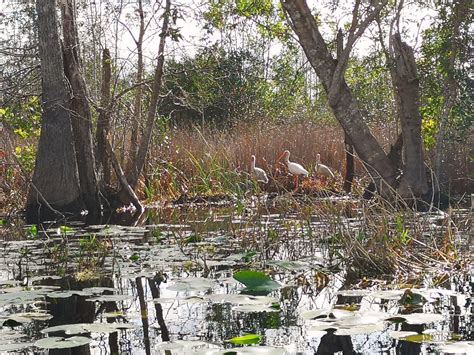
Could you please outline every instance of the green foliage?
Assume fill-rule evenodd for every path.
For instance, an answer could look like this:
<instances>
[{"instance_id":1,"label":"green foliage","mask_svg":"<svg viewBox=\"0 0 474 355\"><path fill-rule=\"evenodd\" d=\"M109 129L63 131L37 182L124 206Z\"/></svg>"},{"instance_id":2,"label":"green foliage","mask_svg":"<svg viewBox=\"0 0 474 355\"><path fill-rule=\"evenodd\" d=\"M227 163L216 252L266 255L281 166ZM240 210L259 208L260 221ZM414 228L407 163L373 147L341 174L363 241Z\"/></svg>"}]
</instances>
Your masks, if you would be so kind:
<instances>
[{"instance_id":1,"label":"green foliage","mask_svg":"<svg viewBox=\"0 0 474 355\"><path fill-rule=\"evenodd\" d=\"M189 57L179 61L169 61L167 68L167 80L164 87L172 94L163 102L161 113L168 116L173 112L172 118L174 123L184 123L177 118L181 116L187 117L185 123L211 123L218 126L224 126L232 120L242 119L255 112L255 107L260 107L257 103L261 93L262 87L259 81L259 59L247 51L237 51L227 52L221 48L214 47L202 50L193 58ZM180 103L181 110L176 110L176 102Z\"/></svg>"},{"instance_id":2,"label":"green foliage","mask_svg":"<svg viewBox=\"0 0 474 355\"><path fill-rule=\"evenodd\" d=\"M26 139L31 137L38 138L40 133L41 117L41 104L38 97L34 97L26 101L1 108L0 109L0 121L2 121L22 139Z\"/></svg>"},{"instance_id":3,"label":"green foliage","mask_svg":"<svg viewBox=\"0 0 474 355\"><path fill-rule=\"evenodd\" d=\"M34 97L25 102L14 104L8 107L0 108L0 120L17 135L18 139L19 145L15 147L15 154L21 164L24 171L30 174L34 168L36 157L36 144L30 142L37 139L40 135L41 113L41 107L39 97Z\"/></svg>"},{"instance_id":4,"label":"green foliage","mask_svg":"<svg viewBox=\"0 0 474 355\"><path fill-rule=\"evenodd\" d=\"M36 147L33 145L25 145L23 146L17 146L15 149L15 154L18 159L19 160L24 171L31 174L33 171L35 163L36 157Z\"/></svg>"},{"instance_id":5,"label":"green foliage","mask_svg":"<svg viewBox=\"0 0 474 355\"><path fill-rule=\"evenodd\" d=\"M236 11L239 15L247 17L255 16L260 15L272 15L273 11L273 4L271 0L236 0Z\"/></svg>"},{"instance_id":6,"label":"green foliage","mask_svg":"<svg viewBox=\"0 0 474 355\"><path fill-rule=\"evenodd\" d=\"M36 224L35 224L31 225L31 226L29 230L29 236L31 236L31 238L36 239L38 236L38 228Z\"/></svg>"},{"instance_id":7,"label":"green foliage","mask_svg":"<svg viewBox=\"0 0 474 355\"><path fill-rule=\"evenodd\" d=\"M349 63L345 77L362 111L369 122L380 123L385 124L395 119L396 115L396 110L390 74L387 68L384 55L382 51L375 51L363 58L353 58Z\"/></svg>"},{"instance_id":8,"label":"green foliage","mask_svg":"<svg viewBox=\"0 0 474 355\"><path fill-rule=\"evenodd\" d=\"M403 217L404 216L398 215L395 217L395 221L397 236L399 240L403 245L407 245L411 240L412 239L409 233L409 230L405 228L405 221Z\"/></svg>"},{"instance_id":9,"label":"green foliage","mask_svg":"<svg viewBox=\"0 0 474 355\"><path fill-rule=\"evenodd\" d=\"M454 13L455 6L447 3L438 3L438 17L435 23L423 33L423 40L421 50L421 57L418 64L422 88L422 104L421 111L423 118L423 132L425 144L429 148L434 147L445 103L447 91L447 81L451 75L457 84L458 97L454 107L449 116L447 138L452 141L464 139L473 122L474 98L472 94L472 80L469 76L469 53L470 35L469 26L472 22L473 13ZM456 21L460 22L457 29Z\"/></svg>"},{"instance_id":10,"label":"green foliage","mask_svg":"<svg viewBox=\"0 0 474 355\"><path fill-rule=\"evenodd\" d=\"M308 97L305 85L305 74L298 64L300 54L295 45L284 48L279 55L267 62L256 52L244 49L227 51L222 47L216 46L202 50L196 56L168 62L165 90L171 93L164 101L160 109L160 114L171 117L171 122L178 125L189 124L209 124L215 127L226 127L235 123L260 117L286 118L294 116L296 112L305 111L312 115L313 109L311 101Z\"/></svg>"}]
</instances>

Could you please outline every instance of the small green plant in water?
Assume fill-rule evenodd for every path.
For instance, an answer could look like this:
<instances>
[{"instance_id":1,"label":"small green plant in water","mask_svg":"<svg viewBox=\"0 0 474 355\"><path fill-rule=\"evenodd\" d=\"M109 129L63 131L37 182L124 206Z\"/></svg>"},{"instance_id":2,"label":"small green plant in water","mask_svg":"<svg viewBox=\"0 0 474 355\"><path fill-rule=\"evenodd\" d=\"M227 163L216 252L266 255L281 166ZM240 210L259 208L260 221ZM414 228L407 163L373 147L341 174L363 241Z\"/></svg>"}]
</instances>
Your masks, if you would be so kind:
<instances>
[{"instance_id":1,"label":"small green plant in water","mask_svg":"<svg viewBox=\"0 0 474 355\"><path fill-rule=\"evenodd\" d=\"M29 237L31 237L33 239L37 239L38 235L38 228L36 224L34 224L30 227L29 232Z\"/></svg>"},{"instance_id":2,"label":"small green plant in water","mask_svg":"<svg viewBox=\"0 0 474 355\"><path fill-rule=\"evenodd\" d=\"M396 226L397 235L399 240L403 245L407 245L411 240L412 239L410 235L409 234L409 230L405 228L405 225L403 216L398 215L395 220Z\"/></svg>"}]
</instances>

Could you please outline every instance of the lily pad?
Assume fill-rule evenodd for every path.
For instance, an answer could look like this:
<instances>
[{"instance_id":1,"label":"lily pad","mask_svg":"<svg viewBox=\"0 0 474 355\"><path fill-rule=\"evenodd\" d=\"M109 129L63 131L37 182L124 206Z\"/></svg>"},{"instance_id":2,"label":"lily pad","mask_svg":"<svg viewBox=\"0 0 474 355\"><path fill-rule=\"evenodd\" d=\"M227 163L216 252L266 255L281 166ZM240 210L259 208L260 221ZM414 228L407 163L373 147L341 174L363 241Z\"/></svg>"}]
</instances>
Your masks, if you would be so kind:
<instances>
[{"instance_id":1,"label":"lily pad","mask_svg":"<svg viewBox=\"0 0 474 355\"><path fill-rule=\"evenodd\" d=\"M35 342L34 345L39 348L48 349L61 349L72 348L81 346L89 344L91 340L90 338L78 336L68 338L58 337L50 337L41 339Z\"/></svg>"},{"instance_id":2,"label":"lily pad","mask_svg":"<svg viewBox=\"0 0 474 355\"><path fill-rule=\"evenodd\" d=\"M212 355L218 355L216 354L223 355L231 354L242 355L284 355L288 353L284 348L275 347L269 346L247 346L245 347L233 348L222 350L216 353L212 353Z\"/></svg>"},{"instance_id":3,"label":"lily pad","mask_svg":"<svg viewBox=\"0 0 474 355\"><path fill-rule=\"evenodd\" d=\"M86 299L86 301L94 302L98 301L103 302L117 302L129 300L133 299L133 296L129 295L103 295L99 296Z\"/></svg>"},{"instance_id":4,"label":"lily pad","mask_svg":"<svg viewBox=\"0 0 474 355\"><path fill-rule=\"evenodd\" d=\"M268 261L267 264L270 265L276 266L289 271L295 271L308 270L310 266L306 263L299 261L278 260L271 260L273 261Z\"/></svg>"},{"instance_id":5,"label":"lily pad","mask_svg":"<svg viewBox=\"0 0 474 355\"><path fill-rule=\"evenodd\" d=\"M315 310L307 311L301 314L301 318L309 320L314 319L326 319L332 321L349 317L353 317L355 314L355 312L339 309L323 309L319 310Z\"/></svg>"},{"instance_id":6,"label":"lily pad","mask_svg":"<svg viewBox=\"0 0 474 355\"><path fill-rule=\"evenodd\" d=\"M404 292L403 290L382 290L384 291L379 291L371 293L369 297L377 298L389 300L398 300L403 296Z\"/></svg>"},{"instance_id":7,"label":"lily pad","mask_svg":"<svg viewBox=\"0 0 474 355\"><path fill-rule=\"evenodd\" d=\"M392 331L388 334L393 338L396 339L400 339L405 338L409 336L417 335L418 334L417 332L409 331Z\"/></svg>"},{"instance_id":8,"label":"lily pad","mask_svg":"<svg viewBox=\"0 0 474 355\"><path fill-rule=\"evenodd\" d=\"M40 330L43 334L55 332L63 332L68 335L72 335L90 333L113 333L120 329L127 328L127 324L117 323L77 323L75 324L68 324L50 327Z\"/></svg>"},{"instance_id":9,"label":"lily pad","mask_svg":"<svg viewBox=\"0 0 474 355\"><path fill-rule=\"evenodd\" d=\"M25 313L20 313L12 314L7 317L8 319L16 321L16 322L24 324L32 322L34 320L41 321L45 321L50 319L54 317L53 316L49 314L40 312L27 312Z\"/></svg>"},{"instance_id":10,"label":"lily pad","mask_svg":"<svg viewBox=\"0 0 474 355\"><path fill-rule=\"evenodd\" d=\"M207 299L213 302L218 302L229 303L235 305L269 305L274 304L279 302L279 298L264 296L256 296L241 294L214 294L206 296L206 300Z\"/></svg>"},{"instance_id":11,"label":"lily pad","mask_svg":"<svg viewBox=\"0 0 474 355\"><path fill-rule=\"evenodd\" d=\"M76 290L71 290L67 291L59 291L51 292L47 294L47 297L52 298L68 298L74 295L87 297L92 295L92 293Z\"/></svg>"},{"instance_id":12,"label":"lily pad","mask_svg":"<svg viewBox=\"0 0 474 355\"><path fill-rule=\"evenodd\" d=\"M250 291L269 293L280 288L282 286L276 282L263 272L249 270L245 270L234 273L233 277L238 281L245 285L247 290Z\"/></svg>"},{"instance_id":13,"label":"lily pad","mask_svg":"<svg viewBox=\"0 0 474 355\"><path fill-rule=\"evenodd\" d=\"M123 312L119 311L115 312L104 312L102 315L107 318L116 318L123 317L126 315Z\"/></svg>"},{"instance_id":14,"label":"lily pad","mask_svg":"<svg viewBox=\"0 0 474 355\"><path fill-rule=\"evenodd\" d=\"M444 316L440 314L424 313L413 313L411 314L398 314L388 319L389 320L400 318L404 319L406 323L411 324L425 324L429 323L442 321L444 320Z\"/></svg>"},{"instance_id":15,"label":"lily pad","mask_svg":"<svg viewBox=\"0 0 474 355\"><path fill-rule=\"evenodd\" d=\"M439 348L440 351L444 353L457 354L473 354L474 352L474 342L472 341L461 341L463 342L458 342L441 344Z\"/></svg>"},{"instance_id":16,"label":"lily pad","mask_svg":"<svg viewBox=\"0 0 474 355\"><path fill-rule=\"evenodd\" d=\"M184 278L176 280L174 284L168 287L167 286L167 290L180 292L201 291L205 291L211 288L215 285L215 282L212 280L204 278Z\"/></svg>"},{"instance_id":17,"label":"lily pad","mask_svg":"<svg viewBox=\"0 0 474 355\"><path fill-rule=\"evenodd\" d=\"M228 340L228 342L238 345L256 344L260 343L262 339L262 335L252 334L248 334L243 336L233 338Z\"/></svg>"},{"instance_id":18,"label":"lily pad","mask_svg":"<svg viewBox=\"0 0 474 355\"><path fill-rule=\"evenodd\" d=\"M385 325L382 321L378 323L368 324L355 325L350 327L346 327L335 330L337 331L333 334L340 336L350 336L366 334L370 334L383 331L385 329Z\"/></svg>"},{"instance_id":19,"label":"lily pad","mask_svg":"<svg viewBox=\"0 0 474 355\"><path fill-rule=\"evenodd\" d=\"M34 343L30 342L26 342L22 343L14 343L4 344L0 344L0 351L3 352L17 352L24 349L28 348L34 345Z\"/></svg>"},{"instance_id":20,"label":"lily pad","mask_svg":"<svg viewBox=\"0 0 474 355\"><path fill-rule=\"evenodd\" d=\"M192 353L193 354L197 353L197 351L203 349L204 353L208 353L209 349L219 349L216 345L208 343L201 341L195 341L178 340L171 342L165 342L161 343L155 347L155 350L160 351L160 350L170 352L171 350L173 354L177 353L182 354L188 354Z\"/></svg>"},{"instance_id":21,"label":"lily pad","mask_svg":"<svg viewBox=\"0 0 474 355\"><path fill-rule=\"evenodd\" d=\"M371 291L370 290L360 289L354 289L352 290L342 290L337 293L339 295L346 297L363 297L369 295L371 295Z\"/></svg>"},{"instance_id":22,"label":"lily pad","mask_svg":"<svg viewBox=\"0 0 474 355\"><path fill-rule=\"evenodd\" d=\"M260 305L256 304L254 305L241 305L231 308L235 311L247 313L272 312L278 312L281 310L270 306L264 305Z\"/></svg>"},{"instance_id":23,"label":"lily pad","mask_svg":"<svg viewBox=\"0 0 474 355\"><path fill-rule=\"evenodd\" d=\"M422 343L427 342L425 343L430 343L432 342L434 338L433 335L429 334L418 334L414 335L410 335L406 337L399 339L401 340L416 343Z\"/></svg>"}]
</instances>

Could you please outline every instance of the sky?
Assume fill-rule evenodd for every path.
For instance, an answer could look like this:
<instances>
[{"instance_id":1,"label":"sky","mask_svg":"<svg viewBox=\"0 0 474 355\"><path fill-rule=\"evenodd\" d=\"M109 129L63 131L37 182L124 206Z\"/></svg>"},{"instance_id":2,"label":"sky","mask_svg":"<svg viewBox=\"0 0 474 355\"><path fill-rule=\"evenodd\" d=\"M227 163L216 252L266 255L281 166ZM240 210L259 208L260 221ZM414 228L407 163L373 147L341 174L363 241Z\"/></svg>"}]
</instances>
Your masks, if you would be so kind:
<instances>
[{"instance_id":1,"label":"sky","mask_svg":"<svg viewBox=\"0 0 474 355\"><path fill-rule=\"evenodd\" d=\"M138 29L138 22L135 11L137 7L137 0L113 0L108 2L111 7L107 10L100 0L88 0L89 4L95 4L95 6L89 6L87 11L81 10L80 24L94 25L94 21L98 19L105 23L105 31L101 33L85 33L83 35L96 36L98 42L103 46L104 41L109 42L108 46L114 48L113 37L118 34L116 56L125 61L129 60L133 62L136 50L135 42L131 34L137 37ZM195 17L195 12L204 11L207 1L201 0L173 0L172 4L177 4L181 11L181 15L178 19L177 26L180 30L182 38L178 43L167 41L167 51L176 57L187 55L193 55L203 43L199 40L205 35ZM315 8L322 19L322 31L327 39L334 40L327 34L332 33L331 27L343 27L345 22L350 22L353 1L345 0L308 0L309 8ZM431 25L435 12L425 9L421 11L414 1L407 0L402 15L401 27L404 33L403 40L415 48L419 47L422 31ZM144 44L145 60L151 64L156 56L159 29L161 25L160 16L155 15L148 28ZM371 26L366 32L364 37L359 40L354 49L354 54L362 56L368 51L373 42L367 38L371 35L375 35L375 26ZM17 11L16 0L0 0L0 13L12 13ZM0 36L10 36L15 29L11 25L1 24L3 15L0 15ZM155 4L153 0L143 0L146 7L146 12L147 19L152 18L152 13L156 10L149 4ZM271 54L278 55L280 46L276 42ZM328 5L337 2L338 6L334 9L320 4ZM116 22L116 15L121 6L120 22ZM217 42L218 37L214 35Z\"/></svg>"}]
</instances>

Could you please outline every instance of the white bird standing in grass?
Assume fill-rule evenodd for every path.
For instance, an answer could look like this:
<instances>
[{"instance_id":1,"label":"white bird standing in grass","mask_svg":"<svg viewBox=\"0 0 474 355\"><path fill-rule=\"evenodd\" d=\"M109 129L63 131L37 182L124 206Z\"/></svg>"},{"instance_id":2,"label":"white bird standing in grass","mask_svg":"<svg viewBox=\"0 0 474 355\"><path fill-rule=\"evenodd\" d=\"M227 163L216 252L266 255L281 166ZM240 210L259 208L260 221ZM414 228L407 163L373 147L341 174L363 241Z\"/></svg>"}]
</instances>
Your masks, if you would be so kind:
<instances>
[{"instance_id":1,"label":"white bird standing in grass","mask_svg":"<svg viewBox=\"0 0 474 355\"><path fill-rule=\"evenodd\" d=\"M325 165L320 163L320 154L317 154L316 157L316 163L315 170L317 175L321 175L326 177L334 179L335 175L334 174L329 167Z\"/></svg>"},{"instance_id":2,"label":"white bird standing in grass","mask_svg":"<svg viewBox=\"0 0 474 355\"><path fill-rule=\"evenodd\" d=\"M299 176L301 175L304 177L308 176L308 171L301 165L297 163L289 161L290 152L286 149L281 156L276 160L279 161L283 158L284 158L284 162L287 164L288 170L294 177L295 190L297 190L299 181Z\"/></svg>"},{"instance_id":3,"label":"white bird standing in grass","mask_svg":"<svg viewBox=\"0 0 474 355\"><path fill-rule=\"evenodd\" d=\"M255 155L252 155L251 158L252 159L251 166L251 170L253 174L257 181L258 182L268 183L269 179L268 179L267 175L264 170L255 166L256 162L256 158Z\"/></svg>"}]
</instances>

